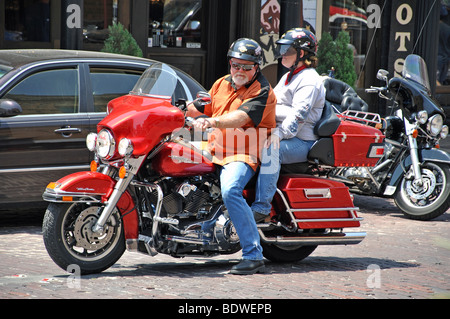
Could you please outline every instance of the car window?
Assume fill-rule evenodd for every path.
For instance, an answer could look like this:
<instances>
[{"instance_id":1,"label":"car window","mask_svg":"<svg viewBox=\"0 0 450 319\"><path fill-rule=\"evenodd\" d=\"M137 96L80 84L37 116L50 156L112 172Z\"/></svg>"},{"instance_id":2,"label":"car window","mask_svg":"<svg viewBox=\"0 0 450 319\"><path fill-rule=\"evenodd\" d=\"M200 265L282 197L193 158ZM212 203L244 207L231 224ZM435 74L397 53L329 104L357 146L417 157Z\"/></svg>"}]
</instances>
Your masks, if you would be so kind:
<instances>
[{"instance_id":1,"label":"car window","mask_svg":"<svg viewBox=\"0 0 450 319\"><path fill-rule=\"evenodd\" d=\"M114 69L91 67L90 70L90 74L94 100L94 112L106 112L106 107L109 101L120 96L128 94L132 89L144 71L124 69Z\"/></svg>"},{"instance_id":2,"label":"car window","mask_svg":"<svg viewBox=\"0 0 450 319\"><path fill-rule=\"evenodd\" d=\"M14 100L20 104L23 111L22 115L45 114L78 113L79 103L79 82L78 69L60 69L44 71L32 74L21 81L10 90L2 97Z\"/></svg>"},{"instance_id":3,"label":"car window","mask_svg":"<svg viewBox=\"0 0 450 319\"><path fill-rule=\"evenodd\" d=\"M2 77L12 69L11 67L7 67L7 66L0 65L0 78Z\"/></svg>"}]
</instances>

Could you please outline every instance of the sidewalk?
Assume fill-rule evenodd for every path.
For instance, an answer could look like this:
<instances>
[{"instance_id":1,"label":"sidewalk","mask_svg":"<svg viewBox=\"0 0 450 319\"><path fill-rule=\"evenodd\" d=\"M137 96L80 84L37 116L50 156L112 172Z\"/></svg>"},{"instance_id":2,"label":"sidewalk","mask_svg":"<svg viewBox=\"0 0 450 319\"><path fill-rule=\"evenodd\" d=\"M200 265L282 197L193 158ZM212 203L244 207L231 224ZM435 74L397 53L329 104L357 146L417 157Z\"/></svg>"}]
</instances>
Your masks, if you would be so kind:
<instances>
[{"instance_id":1,"label":"sidewalk","mask_svg":"<svg viewBox=\"0 0 450 319\"><path fill-rule=\"evenodd\" d=\"M367 237L360 245L340 246L319 246L311 256L301 262L289 264L277 264L266 261L267 273L250 276L237 276L229 274L230 267L239 261L240 254L210 258L199 258L189 257L178 259L159 254L154 257L126 252L113 267L100 274L78 278L65 272L54 264L47 254L43 244L40 226L0 227L0 299L56 298L123 299L131 298L142 299L150 298L161 299L295 299L299 298L360 299L386 298L395 299L450 298L450 211L433 221L424 222L405 219L391 200L355 196L355 205L361 208L361 216L365 219L360 230L368 233Z\"/></svg>"}]
</instances>

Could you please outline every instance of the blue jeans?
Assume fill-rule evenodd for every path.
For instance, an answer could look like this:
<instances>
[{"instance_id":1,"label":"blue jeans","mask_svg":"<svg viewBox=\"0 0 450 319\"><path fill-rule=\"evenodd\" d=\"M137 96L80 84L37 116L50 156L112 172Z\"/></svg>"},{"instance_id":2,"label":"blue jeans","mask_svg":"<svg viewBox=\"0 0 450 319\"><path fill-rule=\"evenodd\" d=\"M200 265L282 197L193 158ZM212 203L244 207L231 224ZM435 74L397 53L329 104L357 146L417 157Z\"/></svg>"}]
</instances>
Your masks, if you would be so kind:
<instances>
[{"instance_id":1,"label":"blue jeans","mask_svg":"<svg viewBox=\"0 0 450 319\"><path fill-rule=\"evenodd\" d=\"M280 140L280 149L273 149L273 145L272 143L268 149L264 149L262 157L262 161L260 171L257 179L255 193L255 200L251 207L252 211L267 215L271 212L271 203L276 191L281 168L281 164L290 164L300 162L306 162L308 153L315 141L306 141L295 137L290 139Z\"/></svg>"},{"instance_id":2,"label":"blue jeans","mask_svg":"<svg viewBox=\"0 0 450 319\"><path fill-rule=\"evenodd\" d=\"M246 185L253 176L255 171L247 164L243 162L233 162L223 166L221 170L220 177L221 189L223 201L227 209L231 219L239 237L241 248L242 246L242 258L252 260L262 260L263 258L259 235L253 215L252 211L243 196L243 191Z\"/></svg>"}]
</instances>

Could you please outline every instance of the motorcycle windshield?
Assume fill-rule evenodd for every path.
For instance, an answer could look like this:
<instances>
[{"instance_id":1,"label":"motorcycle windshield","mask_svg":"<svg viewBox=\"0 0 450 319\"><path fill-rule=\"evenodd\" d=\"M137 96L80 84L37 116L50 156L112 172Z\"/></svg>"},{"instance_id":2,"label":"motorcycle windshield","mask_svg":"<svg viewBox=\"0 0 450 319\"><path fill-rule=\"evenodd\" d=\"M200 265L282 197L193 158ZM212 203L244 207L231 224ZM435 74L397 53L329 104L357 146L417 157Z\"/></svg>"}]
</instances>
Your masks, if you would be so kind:
<instances>
[{"instance_id":1,"label":"motorcycle windshield","mask_svg":"<svg viewBox=\"0 0 450 319\"><path fill-rule=\"evenodd\" d=\"M174 93L177 86L178 78L176 73L169 65L158 62L149 67L142 75L130 93L130 94L134 95L154 97L167 99L171 99Z\"/></svg>"},{"instance_id":2,"label":"motorcycle windshield","mask_svg":"<svg viewBox=\"0 0 450 319\"><path fill-rule=\"evenodd\" d=\"M425 87L429 91L431 90L429 80L427 68L426 64L422 57L415 55L408 55L405 61L402 76L406 79L411 80Z\"/></svg>"}]
</instances>

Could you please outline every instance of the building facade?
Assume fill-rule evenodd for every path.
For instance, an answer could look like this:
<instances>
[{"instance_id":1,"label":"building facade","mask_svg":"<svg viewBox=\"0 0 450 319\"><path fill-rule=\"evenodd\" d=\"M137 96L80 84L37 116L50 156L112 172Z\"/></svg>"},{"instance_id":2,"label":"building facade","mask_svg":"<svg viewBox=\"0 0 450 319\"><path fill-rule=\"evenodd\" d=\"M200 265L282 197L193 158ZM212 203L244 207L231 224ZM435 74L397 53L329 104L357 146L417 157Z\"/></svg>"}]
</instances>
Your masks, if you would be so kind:
<instances>
[{"instance_id":1,"label":"building facade","mask_svg":"<svg viewBox=\"0 0 450 319\"><path fill-rule=\"evenodd\" d=\"M450 14L444 15L445 0L428 1L412 0L174 0L1 0L0 8L0 49L15 48L56 48L90 50L101 50L108 33L108 26L115 22L120 22L130 31L146 57L172 64L184 70L198 80L205 88L209 88L215 80L229 71L226 55L229 46L236 38L249 37L258 40L264 51L263 72L274 86L283 71L274 57L275 41L288 29L299 26L310 29L320 38L324 32L329 32L334 39L341 30L348 32L354 56L354 62L357 79L354 85L360 94L369 101L372 111L383 113L383 106L378 104L374 96L365 96L364 88L380 84L375 75L379 68L387 69L391 74L401 74L402 62L407 55L413 53L421 55L427 62L433 92L443 106L450 105L450 78L446 77L442 84L438 80L439 31L442 23L448 24ZM439 21L442 14L443 22Z\"/></svg>"}]
</instances>

